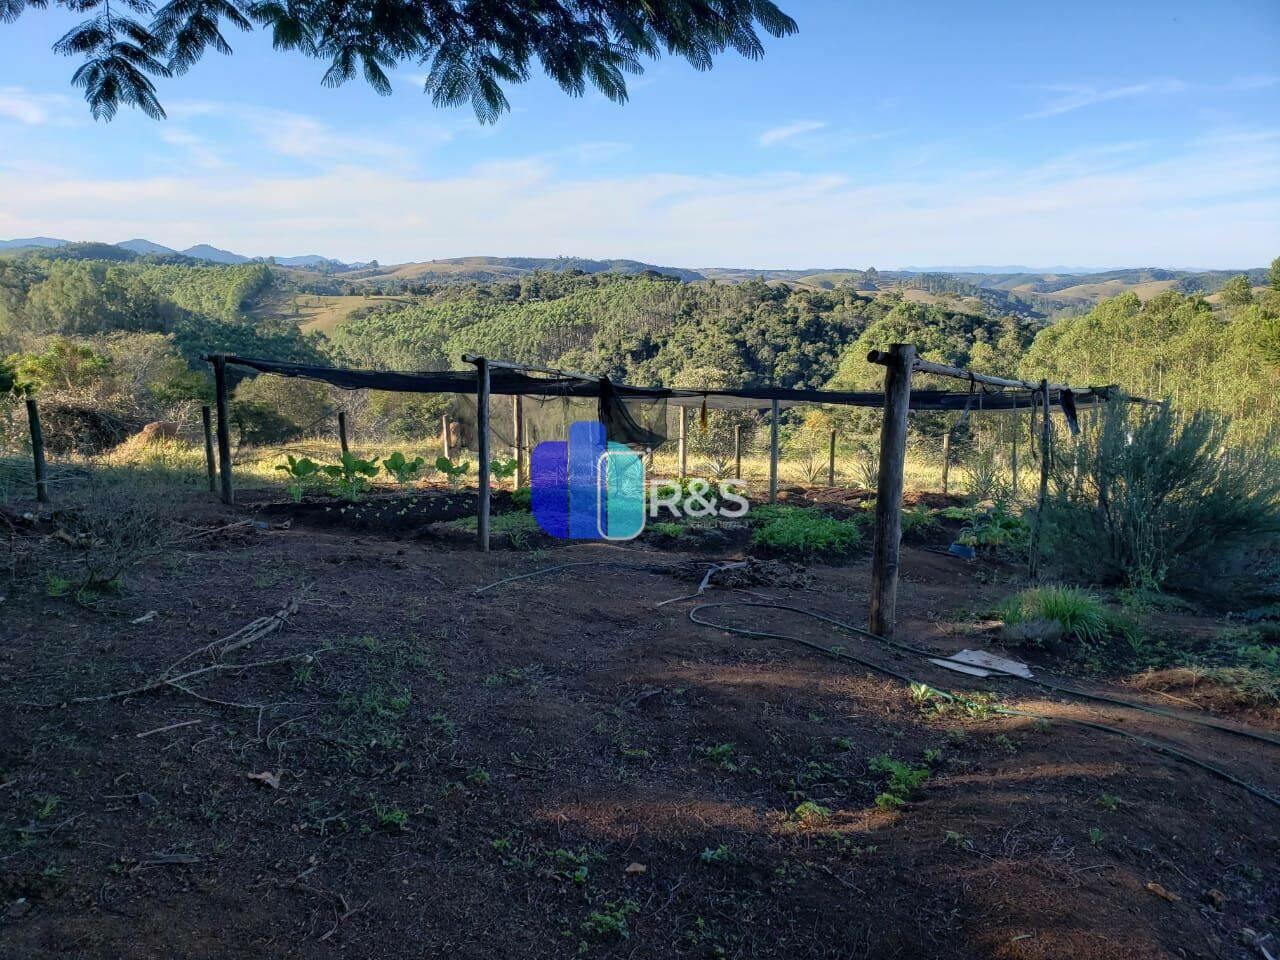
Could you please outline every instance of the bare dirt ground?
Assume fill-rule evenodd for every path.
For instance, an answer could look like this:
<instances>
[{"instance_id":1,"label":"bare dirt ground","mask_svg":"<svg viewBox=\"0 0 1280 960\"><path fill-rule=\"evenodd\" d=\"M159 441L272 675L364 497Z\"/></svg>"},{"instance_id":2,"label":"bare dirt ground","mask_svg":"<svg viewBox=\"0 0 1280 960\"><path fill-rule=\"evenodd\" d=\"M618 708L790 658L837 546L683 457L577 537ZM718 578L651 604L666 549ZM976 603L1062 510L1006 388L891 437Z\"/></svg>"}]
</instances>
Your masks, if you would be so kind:
<instances>
[{"instance_id":1,"label":"bare dirt ground","mask_svg":"<svg viewBox=\"0 0 1280 960\"><path fill-rule=\"evenodd\" d=\"M1237 787L1132 741L1067 723L1068 717L1103 722L1187 751L1274 795L1280 794L1280 748L1134 711L1071 702L1010 681L972 681L920 659L776 610L738 607L703 611L715 621L805 638L943 688L998 688L1003 704L1052 718L1039 720L915 703L905 682L784 640L745 637L690 622L696 603L771 598L864 624L868 565L774 569L769 581L657 606L696 589L708 557L648 547L583 544L536 552L477 553L432 541L293 526L289 529L234 528L170 548L137 567L121 596L89 606L16 589L0 605L0 953L2 958L790 957L1211 958L1280 956L1280 813ZM994 644L976 615L1014 588L1016 570L905 548L898 637L941 651ZM929 774L901 806L875 800L888 788L883 755ZM243 647L227 637L297 601L284 626ZM1156 690L1112 685L1110 691L1166 708L1194 710ZM1215 714L1220 723L1275 731L1275 713ZM491 582L572 561L581 565L475 592ZM209 508L199 518L213 528L244 516ZM162 675L173 682L125 696L72 702L146 686Z\"/></svg>"}]
</instances>

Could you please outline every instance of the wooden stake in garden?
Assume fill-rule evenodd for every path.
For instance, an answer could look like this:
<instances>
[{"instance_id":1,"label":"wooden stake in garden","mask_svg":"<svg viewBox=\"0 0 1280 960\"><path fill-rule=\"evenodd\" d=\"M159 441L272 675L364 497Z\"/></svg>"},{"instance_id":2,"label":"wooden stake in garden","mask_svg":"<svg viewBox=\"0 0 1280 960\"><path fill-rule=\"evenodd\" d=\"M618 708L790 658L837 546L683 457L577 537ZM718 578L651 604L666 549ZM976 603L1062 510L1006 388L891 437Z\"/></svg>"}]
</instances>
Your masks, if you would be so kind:
<instances>
[{"instance_id":1,"label":"wooden stake in garden","mask_svg":"<svg viewBox=\"0 0 1280 960\"><path fill-rule=\"evenodd\" d=\"M1032 580L1038 579L1040 559L1040 542L1043 525L1043 516L1048 490L1049 474L1052 452L1052 430L1050 406L1050 385L1046 379L1041 381L1041 402L1043 410L1041 429L1041 442L1040 483L1029 554L1029 575Z\"/></svg>"},{"instance_id":2,"label":"wooden stake in garden","mask_svg":"<svg viewBox=\"0 0 1280 960\"><path fill-rule=\"evenodd\" d=\"M525 441L524 434L522 395L516 393L513 397L513 429L514 447L513 454L515 461L515 486L517 490L524 485L524 464L523 453Z\"/></svg>"},{"instance_id":3,"label":"wooden stake in garden","mask_svg":"<svg viewBox=\"0 0 1280 960\"><path fill-rule=\"evenodd\" d=\"M869 631L879 636L892 637L894 629L901 532L901 513L912 372L916 348L907 344L893 344L888 352L872 351L867 360L886 366L885 397L880 450L869 606Z\"/></svg>"},{"instance_id":4,"label":"wooden stake in garden","mask_svg":"<svg viewBox=\"0 0 1280 960\"><path fill-rule=\"evenodd\" d=\"M829 454L828 487L835 487L835 468L837 431L830 431Z\"/></svg>"},{"instance_id":5,"label":"wooden stake in garden","mask_svg":"<svg viewBox=\"0 0 1280 960\"><path fill-rule=\"evenodd\" d=\"M212 413L209 405L202 405L201 410L209 493L217 493L217 473L214 450L212 427Z\"/></svg>"},{"instance_id":6,"label":"wooden stake in garden","mask_svg":"<svg viewBox=\"0 0 1280 960\"><path fill-rule=\"evenodd\" d=\"M348 426L347 415L345 411L339 411L338 418L339 437L341 452L345 455L349 453L348 430Z\"/></svg>"},{"instance_id":7,"label":"wooden stake in garden","mask_svg":"<svg viewBox=\"0 0 1280 960\"><path fill-rule=\"evenodd\" d=\"M951 457L952 434L953 429L949 426L943 436L942 457L942 491L944 495L949 494L949 469Z\"/></svg>"},{"instance_id":8,"label":"wooden stake in garden","mask_svg":"<svg viewBox=\"0 0 1280 960\"><path fill-rule=\"evenodd\" d=\"M224 354L216 354L211 359L214 368L215 384L215 401L217 416L217 439L221 488L221 499L226 504L231 506L234 502L230 432L229 401L226 377L226 358Z\"/></svg>"},{"instance_id":9,"label":"wooden stake in garden","mask_svg":"<svg viewBox=\"0 0 1280 960\"><path fill-rule=\"evenodd\" d=\"M441 416L441 432L443 455L447 459L451 459L450 443L449 438L449 419L447 414Z\"/></svg>"},{"instance_id":10,"label":"wooden stake in garden","mask_svg":"<svg viewBox=\"0 0 1280 960\"><path fill-rule=\"evenodd\" d=\"M734 433L735 479L741 479L742 451L742 428L741 424L735 424Z\"/></svg>"},{"instance_id":11,"label":"wooden stake in garden","mask_svg":"<svg viewBox=\"0 0 1280 960\"><path fill-rule=\"evenodd\" d=\"M779 454L779 415L780 407L778 399L772 399L771 404L770 435L770 463L769 486L769 502L772 504L777 502Z\"/></svg>"},{"instance_id":12,"label":"wooden stake in garden","mask_svg":"<svg viewBox=\"0 0 1280 960\"><path fill-rule=\"evenodd\" d=\"M478 497L477 532L479 549L483 552L489 552L490 498L490 377L488 361L483 357L468 358L476 365L477 377L477 399Z\"/></svg>"},{"instance_id":13,"label":"wooden stake in garden","mask_svg":"<svg viewBox=\"0 0 1280 960\"><path fill-rule=\"evenodd\" d=\"M680 406L679 411L678 444L679 476L682 481L687 475L687 428L688 410Z\"/></svg>"},{"instance_id":14,"label":"wooden stake in garden","mask_svg":"<svg viewBox=\"0 0 1280 960\"><path fill-rule=\"evenodd\" d=\"M31 440L34 469L34 475L37 501L41 503L48 503L50 499L48 491L47 469L42 428L37 401L31 397L27 397L26 404Z\"/></svg>"}]
</instances>

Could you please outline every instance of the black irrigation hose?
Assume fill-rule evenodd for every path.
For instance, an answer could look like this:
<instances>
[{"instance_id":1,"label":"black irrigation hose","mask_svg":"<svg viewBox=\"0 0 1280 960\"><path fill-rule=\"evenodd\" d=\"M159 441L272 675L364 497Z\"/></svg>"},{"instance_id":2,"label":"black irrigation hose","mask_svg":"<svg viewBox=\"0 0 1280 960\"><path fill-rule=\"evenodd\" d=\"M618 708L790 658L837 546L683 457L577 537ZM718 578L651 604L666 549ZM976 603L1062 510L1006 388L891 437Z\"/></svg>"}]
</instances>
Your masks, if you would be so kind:
<instances>
[{"instance_id":1,"label":"black irrigation hose","mask_svg":"<svg viewBox=\"0 0 1280 960\"><path fill-rule=\"evenodd\" d=\"M1222 724L1212 720L1178 713L1120 698L1078 690L1033 677L1027 677L990 667L984 667L994 673L1065 695L1139 711L1177 721L1194 724L1274 746L1280 746L1280 739L1266 734ZM828 623L846 631L923 657L932 658L945 656L937 652L877 635L841 620L808 609L777 603L742 603L746 605L782 609Z\"/></svg>"},{"instance_id":2,"label":"black irrigation hose","mask_svg":"<svg viewBox=\"0 0 1280 960\"><path fill-rule=\"evenodd\" d=\"M728 601L698 605L689 611L689 619L696 624L744 636L784 640L802 645L836 659L847 660L908 683L927 687L945 699L968 705L976 704L963 695L927 684L889 668L855 656L840 649L828 647L800 637L721 624L698 616L700 611L713 608L739 606L768 607L787 610L829 622L870 638L910 652L934 657L931 652L882 637L814 612L783 604ZM1198 759L1177 749L1120 729L1091 721L1068 718L1056 718L1010 708L994 707L992 712L1053 722L1065 722L1127 738L1151 749L1201 769L1280 809L1279 799L1214 765Z\"/></svg>"}]
</instances>

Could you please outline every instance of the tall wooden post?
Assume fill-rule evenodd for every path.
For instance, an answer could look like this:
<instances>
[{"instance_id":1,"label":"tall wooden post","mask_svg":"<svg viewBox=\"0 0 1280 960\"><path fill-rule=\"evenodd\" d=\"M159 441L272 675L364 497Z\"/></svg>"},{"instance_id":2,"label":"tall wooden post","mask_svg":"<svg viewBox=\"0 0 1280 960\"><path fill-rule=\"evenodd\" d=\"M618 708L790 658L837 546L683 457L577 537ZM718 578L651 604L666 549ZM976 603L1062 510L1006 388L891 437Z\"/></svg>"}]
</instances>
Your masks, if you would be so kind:
<instances>
[{"instance_id":1,"label":"tall wooden post","mask_svg":"<svg viewBox=\"0 0 1280 960\"><path fill-rule=\"evenodd\" d=\"M1012 417L1013 427L1011 449L1011 486L1013 499L1016 501L1019 495L1018 462L1018 436L1021 428L1018 420L1016 400Z\"/></svg>"},{"instance_id":2,"label":"tall wooden post","mask_svg":"<svg viewBox=\"0 0 1280 960\"><path fill-rule=\"evenodd\" d=\"M742 447L742 428L741 424L735 424L734 433L735 479L741 479Z\"/></svg>"},{"instance_id":3,"label":"tall wooden post","mask_svg":"<svg viewBox=\"0 0 1280 960\"><path fill-rule=\"evenodd\" d=\"M450 443L449 436L449 419L447 414L441 415L441 431L443 455L446 459L451 459Z\"/></svg>"},{"instance_id":4,"label":"tall wooden post","mask_svg":"<svg viewBox=\"0 0 1280 960\"><path fill-rule=\"evenodd\" d=\"M949 469L951 457L952 433L952 429L948 428L943 437L942 456L942 477L941 479L942 491L944 495L949 493Z\"/></svg>"},{"instance_id":5,"label":"tall wooden post","mask_svg":"<svg viewBox=\"0 0 1280 960\"><path fill-rule=\"evenodd\" d=\"M214 451L212 427L212 413L209 405L202 405L201 410L204 439L206 464L209 492L214 494L217 490L217 472Z\"/></svg>"},{"instance_id":6,"label":"tall wooden post","mask_svg":"<svg viewBox=\"0 0 1280 960\"><path fill-rule=\"evenodd\" d=\"M682 406L679 410L678 444L679 476L682 481L687 475L687 430L688 410Z\"/></svg>"},{"instance_id":7,"label":"tall wooden post","mask_svg":"<svg viewBox=\"0 0 1280 960\"><path fill-rule=\"evenodd\" d=\"M477 371L477 414L478 478L479 483L477 525L479 550L489 552L490 490L490 445L489 428L490 376L487 358L479 357L474 360Z\"/></svg>"},{"instance_id":8,"label":"tall wooden post","mask_svg":"<svg viewBox=\"0 0 1280 960\"><path fill-rule=\"evenodd\" d=\"M1047 379L1042 379L1041 384L1041 402L1043 409L1041 429L1041 448L1040 481L1036 512L1031 538L1029 557L1029 576L1034 580L1039 577L1040 557L1040 542L1043 526L1043 514L1047 497L1050 465L1052 454L1052 431L1050 407L1050 392Z\"/></svg>"},{"instance_id":9,"label":"tall wooden post","mask_svg":"<svg viewBox=\"0 0 1280 960\"><path fill-rule=\"evenodd\" d=\"M217 416L217 439L221 488L221 498L224 503L230 505L234 503L234 496L230 439L230 427L229 404L225 365L225 355L217 354L212 357L215 379L215 401Z\"/></svg>"},{"instance_id":10,"label":"tall wooden post","mask_svg":"<svg viewBox=\"0 0 1280 960\"><path fill-rule=\"evenodd\" d=\"M830 433L829 454L828 487L835 487L835 469L837 432L833 429Z\"/></svg>"},{"instance_id":11,"label":"tall wooden post","mask_svg":"<svg viewBox=\"0 0 1280 960\"><path fill-rule=\"evenodd\" d=\"M516 462L515 477L515 488L520 489L524 483L524 448L525 444L522 399L522 395L516 393L513 397L513 419L514 457Z\"/></svg>"},{"instance_id":12,"label":"tall wooden post","mask_svg":"<svg viewBox=\"0 0 1280 960\"><path fill-rule=\"evenodd\" d=\"M772 399L771 404L770 435L770 463L769 486L769 503L777 503L779 455L779 415L780 407L778 399Z\"/></svg>"},{"instance_id":13,"label":"tall wooden post","mask_svg":"<svg viewBox=\"0 0 1280 960\"><path fill-rule=\"evenodd\" d=\"M36 493L37 500L41 503L48 503L50 498L48 493L47 472L42 426L37 401L29 396L26 400L26 405L31 439Z\"/></svg>"},{"instance_id":14,"label":"tall wooden post","mask_svg":"<svg viewBox=\"0 0 1280 960\"><path fill-rule=\"evenodd\" d=\"M886 354L874 350L868 359L886 365L884 407L880 450L874 537L872 551L871 587L869 607L869 632L890 638L894 632L901 532L901 511L910 401L910 387L915 348L907 344L893 344Z\"/></svg>"},{"instance_id":15,"label":"tall wooden post","mask_svg":"<svg viewBox=\"0 0 1280 960\"><path fill-rule=\"evenodd\" d=\"M347 415L345 411L339 411L338 416L339 438L341 451L344 455L349 453L348 432L348 428Z\"/></svg>"}]
</instances>

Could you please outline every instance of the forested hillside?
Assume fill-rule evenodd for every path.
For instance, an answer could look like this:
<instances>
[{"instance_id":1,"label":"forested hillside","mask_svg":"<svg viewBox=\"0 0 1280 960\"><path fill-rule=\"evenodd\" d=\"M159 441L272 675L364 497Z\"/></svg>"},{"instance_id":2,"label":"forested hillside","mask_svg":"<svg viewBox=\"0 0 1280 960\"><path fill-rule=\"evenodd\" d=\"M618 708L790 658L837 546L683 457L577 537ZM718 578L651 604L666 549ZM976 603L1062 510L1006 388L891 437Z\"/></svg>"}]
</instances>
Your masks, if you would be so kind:
<instances>
[{"instance_id":1,"label":"forested hillside","mask_svg":"<svg viewBox=\"0 0 1280 960\"><path fill-rule=\"evenodd\" d=\"M1275 269L1261 293L1252 286L1266 276L1230 278L1213 298L1167 288L1144 301L1132 291L1102 302L1084 315L1052 321L1024 311L1006 310L967 281L927 276L931 302L913 300L900 289L867 290L867 279L826 289L764 280L687 282L655 274L536 272L508 282L431 285L389 302L370 298L325 334L303 334L288 309L308 280L263 263L203 266L144 258L99 260L65 256L65 247L47 255L0 259L0 355L7 355L5 380L49 390L86 379L115 377L113 388L92 393L146 416L164 413L159 399L199 395L205 370L198 357L216 351L367 367L413 369L457 367L467 351L609 376L638 384L875 388L880 372L865 362L866 351L893 342L913 342L926 357L987 372L1120 385L1133 392L1171 400L1181 408L1206 407L1236 418L1236 434L1255 436L1280 423L1280 274ZM163 355L174 360L123 376L133 357Z\"/></svg>"}]
</instances>

